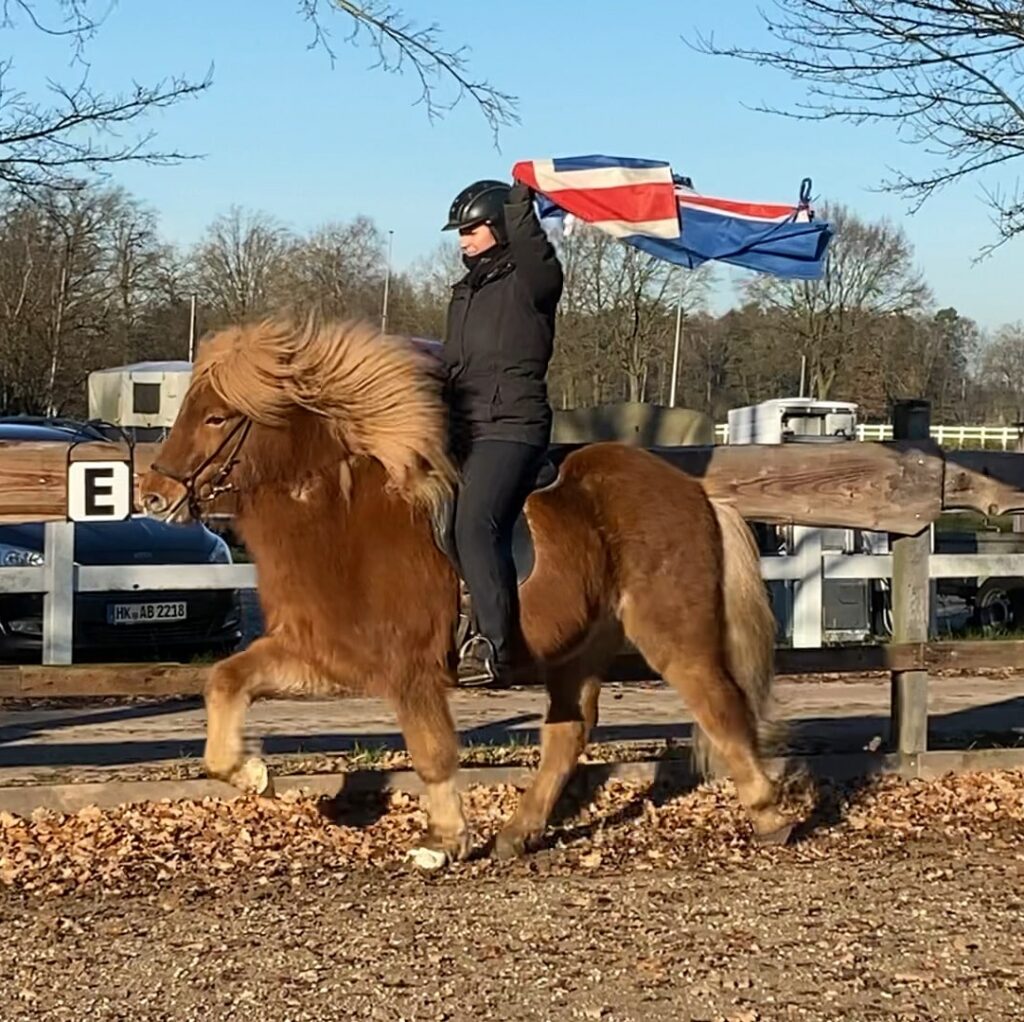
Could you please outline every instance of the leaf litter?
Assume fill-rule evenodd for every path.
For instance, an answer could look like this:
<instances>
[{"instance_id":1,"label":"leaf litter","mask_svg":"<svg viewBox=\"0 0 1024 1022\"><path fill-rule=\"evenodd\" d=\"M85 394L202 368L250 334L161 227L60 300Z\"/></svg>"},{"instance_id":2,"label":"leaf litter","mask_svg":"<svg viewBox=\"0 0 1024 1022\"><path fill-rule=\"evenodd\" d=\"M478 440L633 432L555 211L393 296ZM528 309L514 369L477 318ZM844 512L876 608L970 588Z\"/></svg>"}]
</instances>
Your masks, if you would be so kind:
<instances>
[{"instance_id":1,"label":"leaf litter","mask_svg":"<svg viewBox=\"0 0 1024 1022\"><path fill-rule=\"evenodd\" d=\"M280 798L165 802L64 814L42 811L25 818L0 813L0 988L10 991L4 1022L58 1018L169 1020L246 1018L247 1022L347 1019L430 1020L592 1018L622 1022L646 1020L922 1022L936 1018L994 1020L1017 1018L1024 993L1024 950L1015 935L1024 916L1024 771L987 771L923 781L892 778L818 785L813 808L802 790L791 799L805 819L794 843L782 849L757 847L729 782L681 792L615 780L566 800L540 848L523 860L502 864L487 857L488 842L512 814L519 794L513 786L473 787L463 796L477 851L469 861L427 876L404 863L405 851L422 836L426 818L418 799L403 793L351 796L336 802L291 794Z\"/></svg>"}]
</instances>

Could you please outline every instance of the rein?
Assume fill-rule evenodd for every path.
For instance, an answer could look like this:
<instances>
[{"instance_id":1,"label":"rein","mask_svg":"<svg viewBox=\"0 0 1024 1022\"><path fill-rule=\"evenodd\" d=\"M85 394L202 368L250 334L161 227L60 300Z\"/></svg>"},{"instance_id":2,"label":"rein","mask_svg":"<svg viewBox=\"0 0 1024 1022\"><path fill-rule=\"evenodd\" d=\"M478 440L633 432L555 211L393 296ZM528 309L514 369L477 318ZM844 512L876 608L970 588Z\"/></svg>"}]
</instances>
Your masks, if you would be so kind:
<instances>
[{"instance_id":1,"label":"rein","mask_svg":"<svg viewBox=\"0 0 1024 1022\"><path fill-rule=\"evenodd\" d=\"M186 491L167 513L168 517L173 516L186 502L192 516L198 519L203 505L211 502L225 493L234 492L236 487L227 481L238 463L240 452L250 433L252 422L249 418L243 418L234 425L214 451L186 476L179 481ZM221 454L237 436L237 439L233 448L209 481L200 488L197 484L201 474L214 463Z\"/></svg>"}]
</instances>

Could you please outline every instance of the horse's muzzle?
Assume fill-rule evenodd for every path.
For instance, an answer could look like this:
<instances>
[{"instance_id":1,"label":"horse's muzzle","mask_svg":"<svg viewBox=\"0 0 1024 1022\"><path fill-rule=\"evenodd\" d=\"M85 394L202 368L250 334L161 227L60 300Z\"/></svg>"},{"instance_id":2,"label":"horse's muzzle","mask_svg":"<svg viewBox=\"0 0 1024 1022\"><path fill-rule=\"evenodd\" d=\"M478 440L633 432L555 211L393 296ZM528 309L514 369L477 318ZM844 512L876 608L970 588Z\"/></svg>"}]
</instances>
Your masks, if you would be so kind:
<instances>
[{"instance_id":1,"label":"horse's muzzle","mask_svg":"<svg viewBox=\"0 0 1024 1022\"><path fill-rule=\"evenodd\" d=\"M185 488L179 483L151 468L142 478L139 485L139 503L143 512L150 517L166 521L174 521L189 517Z\"/></svg>"}]
</instances>

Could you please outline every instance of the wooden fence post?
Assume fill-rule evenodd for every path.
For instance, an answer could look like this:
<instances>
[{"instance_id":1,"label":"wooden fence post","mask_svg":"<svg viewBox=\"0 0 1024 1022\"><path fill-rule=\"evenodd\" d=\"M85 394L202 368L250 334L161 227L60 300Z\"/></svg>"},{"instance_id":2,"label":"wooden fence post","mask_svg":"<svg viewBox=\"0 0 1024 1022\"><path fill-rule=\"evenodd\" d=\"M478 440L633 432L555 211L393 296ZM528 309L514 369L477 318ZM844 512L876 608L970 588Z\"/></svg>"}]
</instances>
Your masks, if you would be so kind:
<instances>
[{"instance_id":1,"label":"wooden fence post","mask_svg":"<svg viewBox=\"0 0 1024 1022\"><path fill-rule=\"evenodd\" d=\"M929 640L930 602L929 560L931 535L929 523L915 535L894 538L892 545L893 643L925 643ZM926 751L928 731L928 675L926 670L892 671L891 678L891 746L901 756L913 756ZM893 410L894 440L927 441L930 436L930 403L920 400L897 401Z\"/></svg>"}]
</instances>

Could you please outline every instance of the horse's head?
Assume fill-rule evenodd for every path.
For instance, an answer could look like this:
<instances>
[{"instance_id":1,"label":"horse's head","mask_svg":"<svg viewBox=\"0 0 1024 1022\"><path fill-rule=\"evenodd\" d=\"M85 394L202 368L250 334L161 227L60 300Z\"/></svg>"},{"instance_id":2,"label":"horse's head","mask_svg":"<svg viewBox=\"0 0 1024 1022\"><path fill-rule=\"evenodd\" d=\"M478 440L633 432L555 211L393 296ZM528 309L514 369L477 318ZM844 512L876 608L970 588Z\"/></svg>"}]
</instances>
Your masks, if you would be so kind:
<instances>
[{"instance_id":1,"label":"horse's head","mask_svg":"<svg viewBox=\"0 0 1024 1022\"><path fill-rule=\"evenodd\" d=\"M235 507L224 502L268 483L299 483L313 472L332 467L351 457L371 457L382 463L393 486L410 500L433 499L450 485L455 475L447 456L446 416L438 389L430 381L423 357L409 343L382 336L366 324L296 325L276 320L220 331L202 345L190 386L175 422L139 488L143 508L151 515L177 521Z\"/></svg>"},{"instance_id":2,"label":"horse's head","mask_svg":"<svg viewBox=\"0 0 1024 1022\"><path fill-rule=\"evenodd\" d=\"M180 521L198 517L221 495L237 488L241 480L240 463L253 428L253 422L220 397L206 379L196 379L190 386L170 433L160 447L157 457L140 482L140 495L143 509L151 516Z\"/></svg>"}]
</instances>

